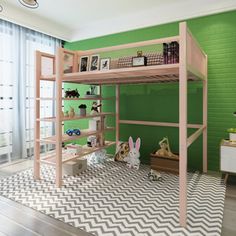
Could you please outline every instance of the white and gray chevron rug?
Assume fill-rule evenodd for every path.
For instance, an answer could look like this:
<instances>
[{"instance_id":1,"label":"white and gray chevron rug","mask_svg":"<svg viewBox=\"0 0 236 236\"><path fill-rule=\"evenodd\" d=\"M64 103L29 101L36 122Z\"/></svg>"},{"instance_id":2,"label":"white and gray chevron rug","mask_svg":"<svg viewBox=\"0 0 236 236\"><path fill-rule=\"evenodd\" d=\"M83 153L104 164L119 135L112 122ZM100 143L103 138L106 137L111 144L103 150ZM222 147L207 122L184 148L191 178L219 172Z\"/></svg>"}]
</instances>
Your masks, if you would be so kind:
<instances>
[{"instance_id":1,"label":"white and gray chevron rug","mask_svg":"<svg viewBox=\"0 0 236 236\"><path fill-rule=\"evenodd\" d=\"M87 170L78 176L64 176L64 186L60 189L56 188L54 182L54 176L55 172L53 168L45 166L42 171L43 180L37 182L33 180L33 171L30 169L10 177L6 178L0 180L0 195L4 196L17 202L35 209L45 214L98 236L159 236L163 235L172 236L191 235L216 236L221 234L221 230L225 195L225 187L219 178L199 174L199 173L188 174L188 211L187 230L179 227L178 219L179 215L178 200L178 177L174 175L164 174L162 182L151 182L146 178L149 171L149 166L141 166L140 170L131 170L127 168L121 163L111 162L106 162L108 163L89 166Z\"/></svg>"}]
</instances>

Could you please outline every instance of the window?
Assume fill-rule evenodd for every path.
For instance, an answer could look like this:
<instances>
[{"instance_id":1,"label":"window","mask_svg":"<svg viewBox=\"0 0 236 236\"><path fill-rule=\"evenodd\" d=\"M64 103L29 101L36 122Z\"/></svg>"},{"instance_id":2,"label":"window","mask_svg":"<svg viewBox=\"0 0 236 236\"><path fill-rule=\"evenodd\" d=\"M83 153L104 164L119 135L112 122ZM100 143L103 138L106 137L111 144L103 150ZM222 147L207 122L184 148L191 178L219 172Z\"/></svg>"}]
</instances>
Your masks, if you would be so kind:
<instances>
[{"instance_id":1,"label":"window","mask_svg":"<svg viewBox=\"0 0 236 236\"><path fill-rule=\"evenodd\" d=\"M61 43L61 41L52 37L25 28L2 20L0 20L0 164L21 158L25 158L33 156L34 136L34 82L35 78L34 73L35 50L38 50L49 53L54 54L56 49ZM41 112L42 116L52 116L52 112L54 105L53 101L51 102L41 102ZM53 135L54 129L53 124L49 123L41 123L41 131L42 137ZM53 91L53 83L44 81L41 85L42 96L51 97L51 91ZM47 145L42 145L42 151L46 150L51 147Z\"/></svg>"}]
</instances>

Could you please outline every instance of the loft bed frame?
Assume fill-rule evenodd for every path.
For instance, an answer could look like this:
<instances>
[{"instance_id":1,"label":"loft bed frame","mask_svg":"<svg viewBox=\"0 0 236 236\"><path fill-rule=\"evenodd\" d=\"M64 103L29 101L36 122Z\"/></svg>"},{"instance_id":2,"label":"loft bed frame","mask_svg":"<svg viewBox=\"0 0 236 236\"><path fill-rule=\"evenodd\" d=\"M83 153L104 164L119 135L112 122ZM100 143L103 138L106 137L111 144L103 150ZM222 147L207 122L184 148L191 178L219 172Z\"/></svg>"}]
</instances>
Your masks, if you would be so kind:
<instances>
[{"instance_id":1,"label":"loft bed frame","mask_svg":"<svg viewBox=\"0 0 236 236\"><path fill-rule=\"evenodd\" d=\"M36 51L36 69L35 130L35 153L34 176L36 180L40 179L40 162L56 166L56 186L61 188L62 182L62 164L66 162L88 154L100 149L114 144L118 144L120 135L119 130L120 124L129 124L153 126L175 127L179 128L179 207L180 226L186 227L187 211L187 149L202 133L203 137L203 172L207 173L207 56L201 48L187 27L187 23L183 22L179 24L179 36L158 39L115 46L83 51L71 51L60 48L57 51L56 56ZM116 85L116 114L101 112L99 115L102 121L106 115L114 115L116 118L116 127L106 128L102 126L100 131L82 131L81 137L68 137L62 134L62 122L71 119L62 117L61 112L62 100L62 83L65 82L83 84L95 84L100 86L100 97L93 100L111 99L109 98L102 98L101 90L103 85ZM127 84L170 83L172 82L179 82L179 123L127 120L121 120L119 108L120 104L120 84ZM78 58L85 56L103 52L109 52L117 50L171 42L176 40L179 44L179 64L167 64L151 66L114 69L103 71L78 72ZM72 157L62 154L62 142L76 139L99 133L103 135L105 131L116 130L116 142L107 141L99 147L93 148L84 152L80 156ZM187 124L187 83L192 81L201 81L203 90L203 120L202 124ZM40 82L41 80L54 81L56 85L56 117L44 118L40 118L40 101L53 99L51 98L40 98ZM40 121L55 122L56 128L56 135L45 139L40 139ZM40 142L51 143L56 145L56 152L45 157L40 157ZM72 73L63 74L63 57L65 53L73 55L73 69ZM52 75L43 75L42 71L43 59L46 59L52 68ZM194 133L188 137L187 132L188 127L196 129ZM88 118L94 117L89 115L85 117L74 117L73 120ZM66 100L89 100L89 98L67 99Z\"/></svg>"}]
</instances>

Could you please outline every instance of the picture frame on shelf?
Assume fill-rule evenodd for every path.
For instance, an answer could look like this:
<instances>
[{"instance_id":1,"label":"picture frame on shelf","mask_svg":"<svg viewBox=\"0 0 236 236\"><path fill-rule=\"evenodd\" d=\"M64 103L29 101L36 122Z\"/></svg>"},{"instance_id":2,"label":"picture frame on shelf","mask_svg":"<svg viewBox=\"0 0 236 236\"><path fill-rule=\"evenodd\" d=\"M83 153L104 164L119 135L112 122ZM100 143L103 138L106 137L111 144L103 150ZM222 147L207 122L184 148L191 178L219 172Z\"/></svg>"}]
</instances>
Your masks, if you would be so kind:
<instances>
[{"instance_id":1,"label":"picture frame on shelf","mask_svg":"<svg viewBox=\"0 0 236 236\"><path fill-rule=\"evenodd\" d=\"M90 62L90 68L89 66L90 70L91 71L97 71L99 68L99 55L91 55Z\"/></svg>"},{"instance_id":2,"label":"picture frame on shelf","mask_svg":"<svg viewBox=\"0 0 236 236\"><path fill-rule=\"evenodd\" d=\"M142 66L146 66L147 64L147 58L145 55L144 57L142 51L137 51L137 55L136 57L132 57L132 65L133 67Z\"/></svg>"},{"instance_id":3,"label":"picture frame on shelf","mask_svg":"<svg viewBox=\"0 0 236 236\"><path fill-rule=\"evenodd\" d=\"M82 72L89 71L89 56L82 56L81 58L80 56L79 67L79 72Z\"/></svg>"},{"instance_id":4,"label":"picture frame on shelf","mask_svg":"<svg viewBox=\"0 0 236 236\"><path fill-rule=\"evenodd\" d=\"M68 53L64 53L64 57L63 58L64 62L64 66L63 71L66 75L66 73L71 73L73 72L74 56L73 54Z\"/></svg>"},{"instance_id":5,"label":"picture frame on shelf","mask_svg":"<svg viewBox=\"0 0 236 236\"><path fill-rule=\"evenodd\" d=\"M108 58L102 58L100 61L100 70L103 71L111 69L110 68L110 60L112 59Z\"/></svg>"}]
</instances>

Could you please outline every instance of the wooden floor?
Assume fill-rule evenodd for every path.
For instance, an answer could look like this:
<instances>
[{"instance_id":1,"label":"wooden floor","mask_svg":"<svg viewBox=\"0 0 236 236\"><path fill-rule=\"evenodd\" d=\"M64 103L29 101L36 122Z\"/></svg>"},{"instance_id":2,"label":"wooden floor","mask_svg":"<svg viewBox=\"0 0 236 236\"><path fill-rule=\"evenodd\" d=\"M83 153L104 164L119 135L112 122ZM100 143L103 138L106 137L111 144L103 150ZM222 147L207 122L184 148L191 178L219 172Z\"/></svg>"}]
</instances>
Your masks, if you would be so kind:
<instances>
[{"instance_id":1,"label":"wooden floor","mask_svg":"<svg viewBox=\"0 0 236 236\"><path fill-rule=\"evenodd\" d=\"M83 231L70 226L64 223L54 219L32 209L23 206L6 198L0 197L0 236L33 236L37 235L54 236L70 236L74 235L81 236L87 236L92 235ZM228 182L226 193L226 197L225 202L223 223L222 232L222 236L230 236L236 235L236 176L230 176ZM0 178L5 177L28 168L32 167L33 163L32 161L24 161L11 165L0 168ZM212 175L219 175L217 172Z\"/></svg>"}]
</instances>

